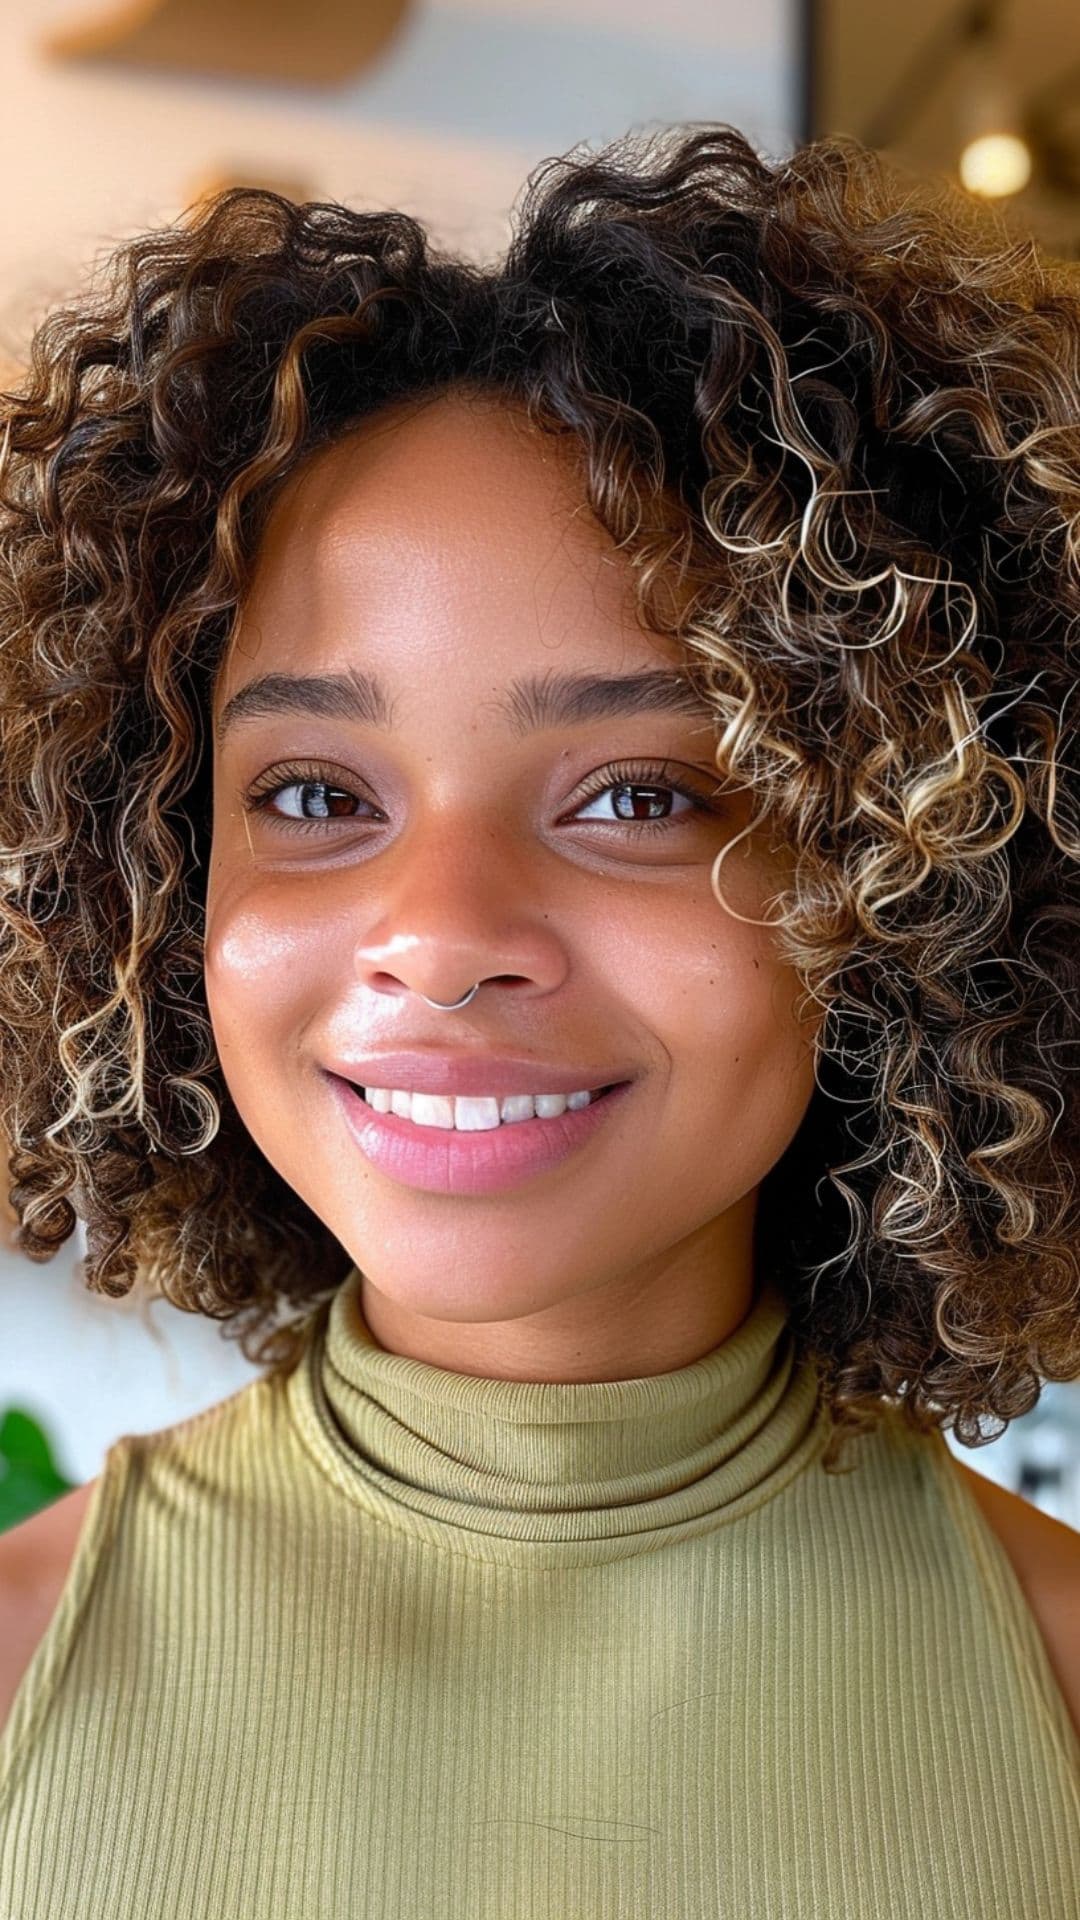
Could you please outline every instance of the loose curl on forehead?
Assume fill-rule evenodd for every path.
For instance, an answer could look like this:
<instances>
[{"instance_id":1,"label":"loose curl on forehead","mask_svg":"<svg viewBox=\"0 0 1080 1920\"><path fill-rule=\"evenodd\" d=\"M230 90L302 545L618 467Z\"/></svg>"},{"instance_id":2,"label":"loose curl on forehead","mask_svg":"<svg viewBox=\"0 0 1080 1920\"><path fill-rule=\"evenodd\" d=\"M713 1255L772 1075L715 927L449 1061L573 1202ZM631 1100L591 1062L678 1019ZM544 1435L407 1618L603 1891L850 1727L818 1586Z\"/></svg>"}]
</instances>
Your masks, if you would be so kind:
<instances>
[{"instance_id":1,"label":"loose curl on forehead","mask_svg":"<svg viewBox=\"0 0 1080 1920\"><path fill-rule=\"evenodd\" d=\"M948 1426L973 1445L1036 1404L1042 1379L1079 1375L1080 830L1076 719L1080 598L1080 338L1077 275L941 187L916 187L850 139L831 137L770 165L734 128L694 123L546 161L528 177L504 257L487 266L450 257L411 216L229 189L189 219L122 245L77 305L51 314L35 333L24 390L0 401L0 1120L12 1145L10 1194L25 1255L45 1261L85 1222L87 1286L120 1297L139 1279L183 1308L219 1318L250 1359L287 1371L316 1310L352 1264L340 1244L261 1155L237 1115L215 1057L201 967L210 830L209 694L278 488L306 457L391 402L459 386L503 397L573 451L590 506L630 561L645 625L676 636L715 713L717 764L747 784L793 850L791 884L770 904L776 942L823 1016L814 1093L799 1132L762 1187L756 1255L785 1292L799 1348L816 1356L832 1424L826 1467L891 1404L919 1431ZM723 857L712 878L723 911Z\"/></svg>"}]
</instances>

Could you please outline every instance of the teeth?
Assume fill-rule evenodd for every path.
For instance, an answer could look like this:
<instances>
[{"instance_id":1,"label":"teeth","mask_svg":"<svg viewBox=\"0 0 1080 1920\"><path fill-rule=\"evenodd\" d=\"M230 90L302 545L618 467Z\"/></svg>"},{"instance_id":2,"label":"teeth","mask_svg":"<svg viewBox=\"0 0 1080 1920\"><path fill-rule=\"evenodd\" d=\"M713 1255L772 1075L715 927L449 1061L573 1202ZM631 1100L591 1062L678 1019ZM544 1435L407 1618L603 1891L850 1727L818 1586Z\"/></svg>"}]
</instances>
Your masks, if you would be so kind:
<instances>
[{"instance_id":1,"label":"teeth","mask_svg":"<svg viewBox=\"0 0 1080 1920\"><path fill-rule=\"evenodd\" d=\"M391 1112L416 1124L456 1130L492 1130L501 1124L535 1118L556 1117L567 1110L575 1110L590 1105L592 1095L589 1090L576 1091L568 1095L547 1093L477 1097L450 1097L391 1089L367 1088L363 1090L365 1102L378 1112Z\"/></svg>"}]
</instances>

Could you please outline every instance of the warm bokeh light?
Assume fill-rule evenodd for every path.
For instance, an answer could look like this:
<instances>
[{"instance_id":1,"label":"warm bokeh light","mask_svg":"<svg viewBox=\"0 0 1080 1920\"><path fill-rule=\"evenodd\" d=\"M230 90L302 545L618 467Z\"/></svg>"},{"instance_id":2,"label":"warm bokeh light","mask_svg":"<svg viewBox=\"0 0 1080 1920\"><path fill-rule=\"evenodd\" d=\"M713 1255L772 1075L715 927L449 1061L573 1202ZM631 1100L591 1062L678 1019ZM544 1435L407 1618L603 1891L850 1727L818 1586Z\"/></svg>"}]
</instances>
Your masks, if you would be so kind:
<instances>
[{"instance_id":1,"label":"warm bokeh light","mask_svg":"<svg viewBox=\"0 0 1080 1920\"><path fill-rule=\"evenodd\" d=\"M1005 197L1021 191L1030 180L1032 169L1031 153L1025 141L1017 135L999 132L983 135L969 142L960 155L959 170L961 181L968 191L988 197Z\"/></svg>"}]
</instances>

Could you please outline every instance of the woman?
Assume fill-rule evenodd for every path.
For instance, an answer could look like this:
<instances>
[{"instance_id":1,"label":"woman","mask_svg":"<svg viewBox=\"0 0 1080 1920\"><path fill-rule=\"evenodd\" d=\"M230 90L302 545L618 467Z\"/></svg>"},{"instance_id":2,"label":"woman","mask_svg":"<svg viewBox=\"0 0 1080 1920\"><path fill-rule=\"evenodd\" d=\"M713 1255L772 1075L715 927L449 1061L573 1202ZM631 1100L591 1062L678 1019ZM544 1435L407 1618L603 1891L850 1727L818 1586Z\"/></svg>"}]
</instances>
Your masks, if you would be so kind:
<instances>
[{"instance_id":1,"label":"woman","mask_svg":"<svg viewBox=\"0 0 1080 1920\"><path fill-rule=\"evenodd\" d=\"M88 1285L119 1296L140 1276L183 1308L220 1318L267 1371L193 1420L116 1441L97 1481L5 1542L7 1613L20 1639L0 1757L0 1891L18 1916L343 1916L903 1916L1065 1920L1080 1886L1076 1535L956 1466L941 1431L974 1445L1077 1372L1077 662L1076 278L838 139L769 165L733 129L693 127L564 159L532 177L505 260L484 268L435 252L415 220L240 191L119 251L106 285L40 327L25 392L5 402L0 1065L22 1249L44 1261L85 1221Z\"/></svg>"}]
</instances>

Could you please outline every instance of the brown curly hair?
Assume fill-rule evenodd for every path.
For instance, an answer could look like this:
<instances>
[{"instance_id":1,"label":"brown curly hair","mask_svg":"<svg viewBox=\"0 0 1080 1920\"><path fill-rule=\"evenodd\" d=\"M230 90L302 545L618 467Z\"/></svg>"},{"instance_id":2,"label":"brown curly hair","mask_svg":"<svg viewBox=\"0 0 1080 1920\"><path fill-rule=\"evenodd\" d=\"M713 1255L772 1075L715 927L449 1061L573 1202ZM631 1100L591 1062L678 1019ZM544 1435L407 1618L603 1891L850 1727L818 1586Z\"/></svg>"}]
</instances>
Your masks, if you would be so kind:
<instances>
[{"instance_id":1,"label":"brown curly hair","mask_svg":"<svg viewBox=\"0 0 1080 1920\"><path fill-rule=\"evenodd\" d=\"M523 405L545 432L575 436L589 505L632 562L646 625L676 635L716 714L717 751L774 815L796 858L775 935L824 1015L815 1089L797 1137L763 1183L757 1245L789 1301L796 1340L817 1357L833 1428L827 1466L891 1404L920 1432L949 1425L970 1446L1035 1405L1042 1381L1080 1375L1077 1051L1080 1046L1080 803L1073 696L1080 664L1080 307L1076 274L943 185L918 185L845 136L818 141L771 165L731 126L694 123L546 160L527 179L502 260L485 266L438 251L415 218L239 188L117 249L76 306L51 313L35 332L23 391L0 396L0 1092L20 1250L46 1261L84 1220L87 1286L119 1297L139 1278L182 1308L221 1319L249 1358L287 1372L315 1311L351 1266L344 1249L267 1162L238 1119L216 1061L201 972L210 827L209 694L276 490L306 456L396 398L465 384Z\"/></svg>"}]
</instances>

